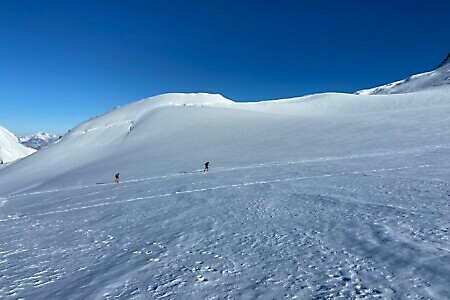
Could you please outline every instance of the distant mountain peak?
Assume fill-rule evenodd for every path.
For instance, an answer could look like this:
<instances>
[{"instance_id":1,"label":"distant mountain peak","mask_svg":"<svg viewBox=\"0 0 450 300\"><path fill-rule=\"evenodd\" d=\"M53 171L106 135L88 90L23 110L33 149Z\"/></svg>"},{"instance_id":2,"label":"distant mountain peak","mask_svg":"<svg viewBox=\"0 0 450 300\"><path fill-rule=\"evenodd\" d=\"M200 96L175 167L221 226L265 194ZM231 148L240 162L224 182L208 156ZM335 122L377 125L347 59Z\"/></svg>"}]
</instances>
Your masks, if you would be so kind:
<instances>
[{"instance_id":1,"label":"distant mountain peak","mask_svg":"<svg viewBox=\"0 0 450 300\"><path fill-rule=\"evenodd\" d=\"M450 85L450 53L448 53L446 58L434 69L430 71L413 75L405 79L390 83L377 87L361 90L354 93L358 95L372 95L395 94L410 93L437 87Z\"/></svg>"},{"instance_id":2,"label":"distant mountain peak","mask_svg":"<svg viewBox=\"0 0 450 300\"><path fill-rule=\"evenodd\" d=\"M25 146L31 148L38 150L47 146L55 142L59 139L58 136L41 131L37 133L36 134L24 137L19 137L20 143Z\"/></svg>"}]
</instances>

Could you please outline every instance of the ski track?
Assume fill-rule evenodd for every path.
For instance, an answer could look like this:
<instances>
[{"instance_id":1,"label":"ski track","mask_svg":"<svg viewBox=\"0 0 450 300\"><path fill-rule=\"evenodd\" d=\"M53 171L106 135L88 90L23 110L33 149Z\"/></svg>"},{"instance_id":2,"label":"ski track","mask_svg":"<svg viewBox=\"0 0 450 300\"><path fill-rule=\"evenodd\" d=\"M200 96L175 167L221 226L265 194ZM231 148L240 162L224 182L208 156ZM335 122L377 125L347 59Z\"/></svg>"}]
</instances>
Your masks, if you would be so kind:
<instances>
[{"instance_id":1,"label":"ski track","mask_svg":"<svg viewBox=\"0 0 450 300\"><path fill-rule=\"evenodd\" d=\"M218 167L214 168L214 171L209 171L215 173L249 169L253 169L277 166L302 164L329 161L349 160L374 157L404 154L408 154L439 149L449 149L450 145L443 144L445 145L431 145L427 146L410 148L396 151L390 151L367 154L355 154L347 156L333 156L302 160L283 162L273 162L254 164L245 166L229 167ZM5 198L14 198L32 195L37 195L47 193L51 193L81 189L99 186L106 186L115 185L116 183L111 182L111 183L83 185L57 189L53 189L28 193L21 193L8 196ZM155 176L121 181L121 183L131 183L145 181L151 181L196 174L197 173L203 172L203 169L199 169L194 171L174 173L160 176Z\"/></svg>"},{"instance_id":2,"label":"ski track","mask_svg":"<svg viewBox=\"0 0 450 300\"><path fill-rule=\"evenodd\" d=\"M417 168L423 168L434 167L431 165L418 165L420 166L391 168L386 168L366 170L328 174L312 176L307 176L286 178L240 183L218 186L187 190L155 195L144 197L139 197L115 201L101 203L90 205L86 205L78 207L71 207L66 209L58 210L36 214L32 214L23 216L32 217L37 217L70 212L78 210L82 210L110 205L141 201L159 198L164 198L184 194L189 194L223 189L238 188L256 185L270 184L293 181L324 178L331 177L355 175L382 172L389 172ZM91 201L101 201L114 199L118 197L109 197ZM359 202L361 204L365 204L379 206L383 204ZM0 221L16 220L18 218L9 218L7 219L0 219ZM405 209L389 205L387 207L399 209ZM79 204L86 204L84 203L76 203Z\"/></svg>"},{"instance_id":3,"label":"ski track","mask_svg":"<svg viewBox=\"0 0 450 300\"><path fill-rule=\"evenodd\" d=\"M49 202L54 199L59 200L59 202L63 203L74 199L92 196L98 194L109 192L119 191L125 189L133 188L139 185L148 185L148 182L139 182L141 183L131 185L123 184L114 184L117 186L113 188L106 188L98 191L92 192L85 194L79 194L75 196L66 197L60 200L58 196L57 195L46 200ZM100 201L104 199L113 199L118 197L111 197L107 198L100 198L77 203L72 203L69 205L64 205L57 208L66 207L72 205L79 205L88 203L92 202L96 202ZM166 190L174 189L184 185L178 185L172 186L150 190L143 191L138 193L133 193L136 194L145 193L153 191ZM27 206L29 208L38 207L41 205L39 204L35 205L31 205ZM192 185L202 183L198 182L196 183L191 183ZM92 187L92 186L84 188L87 189ZM62 191L64 190L59 190Z\"/></svg>"}]
</instances>

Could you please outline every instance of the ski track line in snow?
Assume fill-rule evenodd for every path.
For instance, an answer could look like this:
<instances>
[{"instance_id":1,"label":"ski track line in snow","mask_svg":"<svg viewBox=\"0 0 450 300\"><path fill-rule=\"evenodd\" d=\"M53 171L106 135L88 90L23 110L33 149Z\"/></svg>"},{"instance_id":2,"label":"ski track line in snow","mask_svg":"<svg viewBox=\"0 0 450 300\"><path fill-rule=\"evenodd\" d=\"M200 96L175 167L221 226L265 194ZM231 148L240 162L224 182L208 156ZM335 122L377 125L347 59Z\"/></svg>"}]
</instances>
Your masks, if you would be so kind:
<instances>
[{"instance_id":1,"label":"ski track line in snow","mask_svg":"<svg viewBox=\"0 0 450 300\"><path fill-rule=\"evenodd\" d=\"M246 166L232 167L223 167L214 168L214 171L231 171L243 169L253 169L267 167L276 166L280 166L294 164L298 164L319 162L326 161L333 161L351 159L359 159L373 157L385 156L399 154L405 154L421 152L428 150L443 149L449 149L450 145L431 145L433 146L428 146L412 148L405 149L396 151L378 152L366 154L356 154L345 156L332 156L316 158L309 159L296 161L280 162L274 162L255 164Z\"/></svg>"},{"instance_id":2,"label":"ski track line in snow","mask_svg":"<svg viewBox=\"0 0 450 300\"><path fill-rule=\"evenodd\" d=\"M58 210L35 214L25 215L20 216L16 214L19 218L14 218L0 219L0 222L3 222L25 217L36 217L69 212L117 204L133 202L159 198L164 198L183 194L187 194L224 189L239 188L249 186L284 182L318 178L322 178L353 175L380 172L386 172L419 168L426 168L435 166L437 165L418 165L420 166L407 167L387 168L367 170L348 172L336 173L312 176L296 177L253 182L239 183L219 186L188 190L150 196L133 198L109 202L100 203L96 204L69 208L61 210ZM397 208L397 207L390 205L384 206L392 208ZM382 206L382 204L375 204L373 205ZM374 204L372 203L360 203L363 204ZM399 210L404 208L398 207Z\"/></svg>"},{"instance_id":3,"label":"ski track line in snow","mask_svg":"<svg viewBox=\"0 0 450 300\"><path fill-rule=\"evenodd\" d=\"M131 188L135 188L138 185L148 184L148 182L142 182L132 185L128 185L122 184L118 187L111 189L106 189L98 191L85 194L80 194L75 196L64 198L58 202L64 202L68 200L90 196L101 193L106 192L111 192L117 190L123 190ZM188 185L192 186L204 184L206 182L200 181L194 182L163 187L164 188L158 188L150 190L146 190L135 193L132 194L136 195L166 190L171 190L187 186ZM113 199L119 197L110 197L106 198L99 198L76 203L72 203L61 205L55 208L60 209L65 207L69 207L77 205L85 205L89 203L93 203L98 202L104 200L108 200ZM259 175L255 175L251 176L252 178L257 177L267 177L266 173ZM275 173L271 173L271 175L277 175L286 174L286 172L279 172ZM32 205L26 207L29 208L41 206L40 204L36 205ZM50 198L52 199L57 198L57 196Z\"/></svg>"},{"instance_id":4,"label":"ski track line in snow","mask_svg":"<svg viewBox=\"0 0 450 300\"><path fill-rule=\"evenodd\" d=\"M323 157L303 160L284 162L273 162L254 164L245 166L231 167L220 167L214 168L214 171L209 171L213 173L249 169L254 169L267 167L309 163L328 161L332 161L352 159L358 159L399 154L405 154L426 151L426 150L445 149L449 149L450 145L443 144L445 145L434 145L411 148L395 151L380 152L368 154L355 154L347 156L337 156ZM17 194L8 196L5 198L15 198L25 196L59 192L87 188L97 186L113 185L117 183L110 182L112 183L81 185L83 186L75 186L64 188L39 191L29 193ZM204 171L202 169L192 171L168 174L166 175L141 178L124 181L121 183L130 183L163 179L195 174Z\"/></svg>"},{"instance_id":5,"label":"ski track line in snow","mask_svg":"<svg viewBox=\"0 0 450 300\"><path fill-rule=\"evenodd\" d=\"M106 192L111 192L119 190L123 190L131 188L135 188L136 186L141 185L148 184L148 181L141 181L138 183L131 185L124 184L132 181L125 181L118 186L114 188L110 189L110 188L87 193L88 194L80 194L73 196L67 197L59 201L59 202L63 203L69 200L90 196ZM185 184L181 184L175 185L149 190L141 191L133 194L135 196L141 194L160 191L165 190L171 190L186 186L187 185L200 185L206 182L201 181ZM119 197L108 197L106 198L98 198L82 202L74 203L70 203L63 205L57 206L56 209L60 209L77 205L85 205L89 203L93 203L98 202L105 200L111 200ZM260 177L267 177L266 173L259 175L252 175L251 178ZM271 175L276 175L287 174L284 170L283 172L271 173ZM26 206L29 208L42 206L40 204ZM57 194L56 196L50 198L48 200L58 198Z\"/></svg>"},{"instance_id":6,"label":"ski track line in snow","mask_svg":"<svg viewBox=\"0 0 450 300\"><path fill-rule=\"evenodd\" d=\"M93 187L100 187L114 185L118 183L110 182L111 183L94 184L75 186L64 188L54 189L42 191L38 191L29 193L15 194L5 197L8 198L16 198L26 196L43 194L50 193L54 193L58 192L69 191ZM204 171L199 169L191 172L176 173L158 176L143 178L134 179L125 181L121 181L121 183L131 183L144 181L148 181L164 179L191 174L195 174L193 173Z\"/></svg>"},{"instance_id":7,"label":"ski track line in snow","mask_svg":"<svg viewBox=\"0 0 450 300\"><path fill-rule=\"evenodd\" d=\"M79 194L61 199L59 202L63 203L69 200L90 196L106 192L113 192L117 190L121 190L130 188L135 187L138 185L142 185L148 183L146 182L140 182L140 183L132 185L123 185L125 184L116 185L117 187L111 189L111 188L99 190L94 192L90 192L86 194ZM99 198L97 199L90 200L80 203L73 203L59 206L58 208L66 207L68 206L80 204L84 204L93 202L97 202L103 199L107 199L107 198ZM185 186L186 184L182 185L172 186L152 190L148 190L137 193L137 194L144 193L152 192L161 190L174 188L182 186ZM41 204L35 204L37 205L31 205L26 207L31 208L41 206ZM53 196L55 197L48 198L48 200L52 200L53 199L58 198L58 196ZM112 199L118 197L109 197L108 199ZM192 185L197 183L191 183ZM64 190L59 190L62 191L66 191Z\"/></svg>"},{"instance_id":8,"label":"ski track line in snow","mask_svg":"<svg viewBox=\"0 0 450 300\"><path fill-rule=\"evenodd\" d=\"M136 193L134 193L135 196L139 194L154 192L165 190L171 190L188 185L197 185L202 183L204 182L200 182L196 183L194 181L194 183L179 185L172 186L150 190L147 190ZM118 198L118 196L114 196L114 197L103 198L99 198L90 200L83 202L74 203L63 205L57 207L55 208L61 209L59 208L69 207L77 205L85 205L88 203L93 203L98 202L104 200L109 200L113 199ZM102 192L108 192L112 190L102 190L102 191L94 193L92 193L84 195L76 196L79 197L88 196L92 194L96 194ZM123 186L119 189L126 189L131 187L135 187L135 185L131 186ZM27 208L34 207L32 206L27 206ZM71 198L67 198L63 200L63 201L67 199L73 199ZM116 190L120 188L117 188L113 190Z\"/></svg>"},{"instance_id":9,"label":"ski track line in snow","mask_svg":"<svg viewBox=\"0 0 450 300\"><path fill-rule=\"evenodd\" d=\"M129 120L125 121L121 121L113 123L111 123L105 126L101 126L83 130L76 131L72 131L71 134L74 135L81 135L94 131L104 129L108 129L116 126L120 126L124 124L127 125L128 125L132 123L132 120Z\"/></svg>"}]
</instances>

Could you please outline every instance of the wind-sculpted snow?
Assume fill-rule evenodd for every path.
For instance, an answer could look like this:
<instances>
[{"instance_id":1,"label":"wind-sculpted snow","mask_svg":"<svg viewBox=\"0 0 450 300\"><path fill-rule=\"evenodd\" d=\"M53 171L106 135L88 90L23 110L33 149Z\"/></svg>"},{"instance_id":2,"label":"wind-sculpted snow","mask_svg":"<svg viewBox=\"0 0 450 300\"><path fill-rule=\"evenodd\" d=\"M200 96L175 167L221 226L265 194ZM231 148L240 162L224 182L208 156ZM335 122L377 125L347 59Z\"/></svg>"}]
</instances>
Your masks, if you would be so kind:
<instances>
[{"instance_id":1,"label":"wind-sculpted snow","mask_svg":"<svg viewBox=\"0 0 450 300\"><path fill-rule=\"evenodd\" d=\"M205 173L196 171L133 180L117 184L99 184L10 196L1 211L0 260L2 269L0 297L5 298L114 299L162 298L179 299L233 298L343 298L425 298L444 299L450 291L447 285L449 277L448 198L450 193L447 157L450 153L448 147L441 146L378 154L371 157L354 155L344 157L320 158L290 163L285 162L218 169Z\"/></svg>"}]
</instances>

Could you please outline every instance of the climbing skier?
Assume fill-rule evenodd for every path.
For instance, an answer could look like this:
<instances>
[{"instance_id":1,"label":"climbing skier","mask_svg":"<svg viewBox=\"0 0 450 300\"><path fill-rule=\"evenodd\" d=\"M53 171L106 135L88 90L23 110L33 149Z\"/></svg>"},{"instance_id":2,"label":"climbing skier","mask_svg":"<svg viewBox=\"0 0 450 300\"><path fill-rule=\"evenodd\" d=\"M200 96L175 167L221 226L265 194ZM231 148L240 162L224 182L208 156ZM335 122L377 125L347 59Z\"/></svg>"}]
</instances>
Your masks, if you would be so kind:
<instances>
[{"instance_id":1,"label":"climbing skier","mask_svg":"<svg viewBox=\"0 0 450 300\"><path fill-rule=\"evenodd\" d=\"M205 172L209 170L209 161L205 162L204 166L204 170L203 171Z\"/></svg>"},{"instance_id":2,"label":"climbing skier","mask_svg":"<svg viewBox=\"0 0 450 300\"><path fill-rule=\"evenodd\" d=\"M118 183L120 182L120 175L118 172L115 176L115 181L113 182Z\"/></svg>"}]
</instances>

